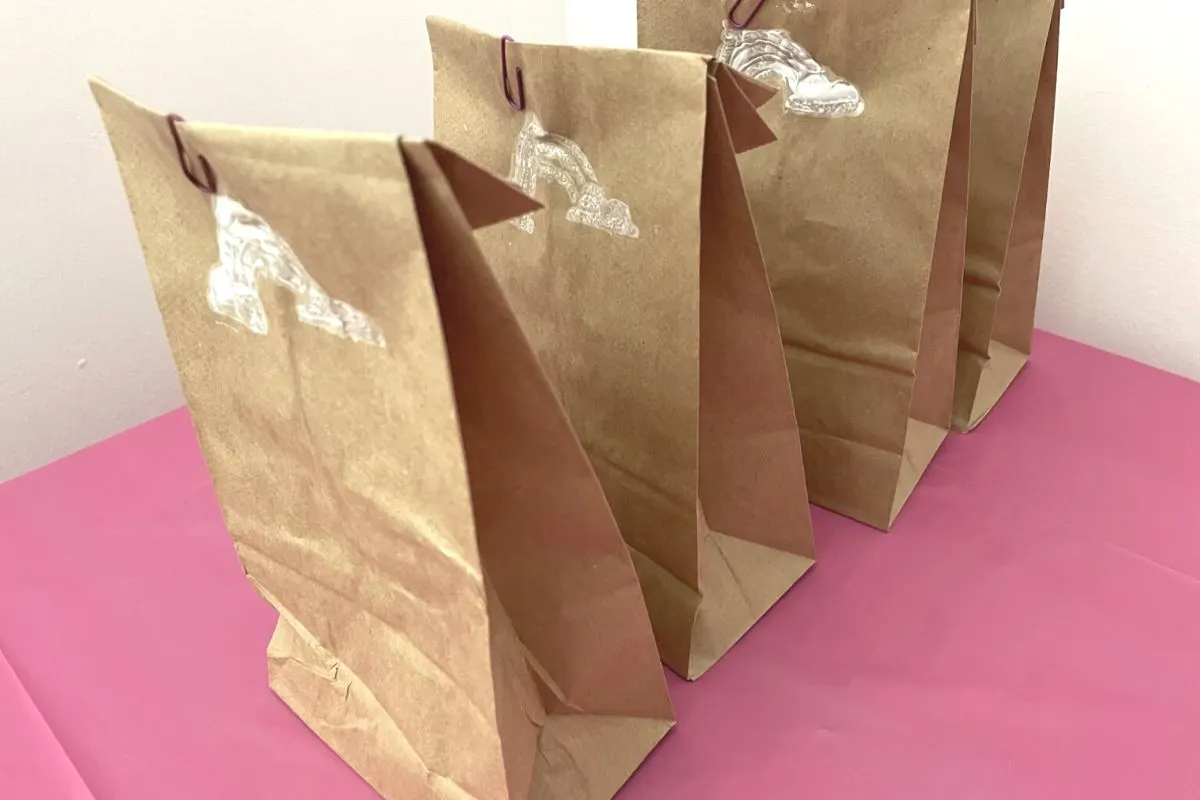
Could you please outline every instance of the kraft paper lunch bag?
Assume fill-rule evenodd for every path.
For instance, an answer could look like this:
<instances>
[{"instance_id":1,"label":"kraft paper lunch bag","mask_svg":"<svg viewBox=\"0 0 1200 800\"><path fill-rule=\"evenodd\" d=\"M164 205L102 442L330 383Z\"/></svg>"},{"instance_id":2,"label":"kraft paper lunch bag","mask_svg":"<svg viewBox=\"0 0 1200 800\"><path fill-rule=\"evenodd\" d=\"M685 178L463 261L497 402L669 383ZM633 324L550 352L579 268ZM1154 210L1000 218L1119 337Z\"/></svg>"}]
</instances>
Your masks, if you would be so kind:
<instances>
[{"instance_id":1,"label":"kraft paper lunch bag","mask_svg":"<svg viewBox=\"0 0 1200 800\"><path fill-rule=\"evenodd\" d=\"M179 122L138 105L97 82L92 85L113 145L177 368L227 525L247 576L280 614L267 654L270 686L316 734L388 800L608 800L672 725L672 712L636 573L594 472L475 240L472 229L536 210L535 202L442 145L381 135L349 135Z\"/></svg>"},{"instance_id":2,"label":"kraft paper lunch bag","mask_svg":"<svg viewBox=\"0 0 1200 800\"><path fill-rule=\"evenodd\" d=\"M959 431L974 428L998 402L1030 357L1044 236L1055 105L1061 4L1058 0L977 0L978 43L974 70L972 148L966 265L954 424Z\"/></svg>"},{"instance_id":3,"label":"kraft paper lunch bag","mask_svg":"<svg viewBox=\"0 0 1200 800\"><path fill-rule=\"evenodd\" d=\"M774 92L704 58L688 54L509 43L454 23L433 19L429 23L435 71L435 133L453 147L535 195L548 207L481 233L480 239L601 480L638 569L663 661L681 676L697 678L725 652L811 567L814 551L802 455L776 316L735 154L773 141L757 110Z\"/></svg>"},{"instance_id":4,"label":"kraft paper lunch bag","mask_svg":"<svg viewBox=\"0 0 1200 800\"><path fill-rule=\"evenodd\" d=\"M891 526L950 429L964 266L970 134L972 0L638 0L639 46L700 52L780 89L780 98L762 109L779 143L746 154L739 159L775 297L802 439L810 497L816 503L884 530Z\"/></svg>"}]
</instances>

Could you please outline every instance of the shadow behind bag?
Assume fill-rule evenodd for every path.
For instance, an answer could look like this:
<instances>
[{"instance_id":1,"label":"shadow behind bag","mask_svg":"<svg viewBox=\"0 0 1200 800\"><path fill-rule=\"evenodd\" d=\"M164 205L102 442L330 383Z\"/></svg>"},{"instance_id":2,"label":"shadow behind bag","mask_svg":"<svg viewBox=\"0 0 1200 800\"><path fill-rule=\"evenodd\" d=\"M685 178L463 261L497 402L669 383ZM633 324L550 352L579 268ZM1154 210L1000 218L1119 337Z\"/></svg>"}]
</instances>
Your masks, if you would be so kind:
<instances>
[{"instance_id":1,"label":"shadow behind bag","mask_svg":"<svg viewBox=\"0 0 1200 800\"><path fill-rule=\"evenodd\" d=\"M816 0L806 3L745 0L728 19L730 0L638 0L639 45L646 47L701 52L780 88L780 99L763 107L764 116L778 136L779 144L745 154L740 160L776 302L802 439L812 501L884 530L892 524L950 429L964 262L970 124L971 0Z\"/></svg>"},{"instance_id":2,"label":"shadow behind bag","mask_svg":"<svg viewBox=\"0 0 1200 800\"><path fill-rule=\"evenodd\" d=\"M1055 105L1061 6L1059 0L977 0L978 41L974 75L972 149L966 268L954 424L959 431L973 429L997 403L1030 357L1044 236Z\"/></svg>"},{"instance_id":3,"label":"shadow behind bag","mask_svg":"<svg viewBox=\"0 0 1200 800\"><path fill-rule=\"evenodd\" d=\"M756 110L773 92L692 54L516 44L509 47L511 95L524 94L525 109L513 110L503 92L500 39L434 18L429 28L435 64L435 127L437 135L489 169L508 173L518 185L544 199L549 209L481 233L480 238L602 481L638 570L664 662L682 676L696 678L729 649L812 564L813 544L800 444L771 296L735 154L774 140Z\"/></svg>"},{"instance_id":4,"label":"shadow behind bag","mask_svg":"<svg viewBox=\"0 0 1200 800\"><path fill-rule=\"evenodd\" d=\"M441 146L380 136L350 136L197 124L180 125L187 161L211 196L185 178L167 120L99 84L92 86L114 148L175 360L222 510L246 574L281 616L268 650L270 685L320 737L389 800L610 798L672 724L670 705L636 575L594 473L476 245L471 229L534 210L535 202Z\"/></svg>"}]
</instances>

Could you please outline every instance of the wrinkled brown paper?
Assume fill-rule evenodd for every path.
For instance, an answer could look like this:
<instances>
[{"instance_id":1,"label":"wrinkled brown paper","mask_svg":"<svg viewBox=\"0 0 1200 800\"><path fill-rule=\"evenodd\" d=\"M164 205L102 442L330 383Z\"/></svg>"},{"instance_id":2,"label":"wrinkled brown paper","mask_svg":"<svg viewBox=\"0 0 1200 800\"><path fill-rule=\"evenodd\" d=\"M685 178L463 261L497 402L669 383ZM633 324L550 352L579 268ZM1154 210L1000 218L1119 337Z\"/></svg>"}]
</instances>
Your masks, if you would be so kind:
<instances>
[{"instance_id":1,"label":"wrinkled brown paper","mask_svg":"<svg viewBox=\"0 0 1200 800\"><path fill-rule=\"evenodd\" d=\"M190 159L208 158L224 192L269 221L328 294L368 313L384 332L387 348L370 347L297 322L289 292L258 281L269 316L269 333L259 336L216 316L206 304L207 275L218 255L209 198L184 178L165 119L97 83L93 87L117 157L174 357L229 530L249 577L281 616L268 650L271 686L307 724L384 796L393 800L609 799L672 725L672 713L636 574L595 476L475 242L471 229L535 209L537 204L440 145L387 138L187 124L183 129Z\"/></svg>"},{"instance_id":2,"label":"wrinkled brown paper","mask_svg":"<svg viewBox=\"0 0 1200 800\"><path fill-rule=\"evenodd\" d=\"M1029 358L1044 237L1057 76L1060 0L978 0L977 16L978 40L974 74L972 152L966 271L954 422L958 430L974 429L999 400Z\"/></svg>"},{"instance_id":3,"label":"wrinkled brown paper","mask_svg":"<svg viewBox=\"0 0 1200 800\"><path fill-rule=\"evenodd\" d=\"M885 530L892 524L950 428L964 258L970 123L970 0L821 0L800 4L767 1L750 25L757 29L785 29L819 61L861 89L867 108L860 118L822 119L785 114L781 102L768 103L762 110L780 142L742 157L741 164L776 301L802 438L810 496L816 503ZM639 0L639 45L716 54L729 4L726 0ZM758 3L746 2L738 13L739 20Z\"/></svg>"},{"instance_id":4,"label":"wrinkled brown paper","mask_svg":"<svg viewBox=\"0 0 1200 800\"><path fill-rule=\"evenodd\" d=\"M755 109L773 93L695 55L518 44L509 48L512 65L522 69L528 107L551 133L567 137L584 151L608 197L626 202L640 235L633 239L570 221L566 194L556 183L539 183L538 194L548 209L535 215L533 234L505 224L481 233L481 242L592 459L638 568L663 660L678 674L696 678L730 648L811 565L814 553L800 444L772 300L734 153L768 143L773 137ZM449 22L431 19L437 135L489 169L507 174L526 114L510 108L502 92L499 39Z\"/></svg>"}]
</instances>

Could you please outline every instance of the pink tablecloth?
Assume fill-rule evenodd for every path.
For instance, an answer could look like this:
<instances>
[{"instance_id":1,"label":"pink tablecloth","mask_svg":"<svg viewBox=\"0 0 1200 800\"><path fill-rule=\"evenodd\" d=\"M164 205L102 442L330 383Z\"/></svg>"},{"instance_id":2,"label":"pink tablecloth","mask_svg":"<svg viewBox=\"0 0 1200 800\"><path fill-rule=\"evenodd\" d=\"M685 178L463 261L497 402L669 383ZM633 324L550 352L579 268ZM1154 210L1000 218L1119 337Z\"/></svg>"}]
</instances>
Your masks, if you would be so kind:
<instances>
[{"instance_id":1,"label":"pink tablecloth","mask_svg":"<svg viewBox=\"0 0 1200 800\"><path fill-rule=\"evenodd\" d=\"M1200 789L1200 386L1060 339L1042 336L1034 364L978 433L949 440L890 537L817 510L821 563L729 656L696 685L671 684L681 724L628 786L621 800L689 800L1089 798L1197 799ZM373 798L373 793L318 742L266 688L264 654L273 615L244 581L222 526L187 417L177 412L0 488L0 654L0 745L0 797L85 800L279 800Z\"/></svg>"},{"instance_id":2,"label":"pink tablecloth","mask_svg":"<svg viewBox=\"0 0 1200 800\"><path fill-rule=\"evenodd\" d=\"M7 798L61 798L65 800L95 800L89 791L4 656L0 652L0 796Z\"/></svg>"}]
</instances>

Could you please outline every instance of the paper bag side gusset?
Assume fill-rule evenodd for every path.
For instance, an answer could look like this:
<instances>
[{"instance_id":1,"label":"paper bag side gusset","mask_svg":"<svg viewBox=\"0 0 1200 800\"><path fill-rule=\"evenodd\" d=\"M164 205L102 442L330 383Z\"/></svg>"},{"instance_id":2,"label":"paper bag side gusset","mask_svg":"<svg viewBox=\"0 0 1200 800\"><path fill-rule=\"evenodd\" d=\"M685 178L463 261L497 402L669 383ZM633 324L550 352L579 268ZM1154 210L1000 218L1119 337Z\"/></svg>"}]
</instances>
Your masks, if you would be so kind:
<instances>
[{"instance_id":1,"label":"paper bag side gusset","mask_svg":"<svg viewBox=\"0 0 1200 800\"><path fill-rule=\"evenodd\" d=\"M1014 5L989 1L979 3L979 63L976 70L974 137L967 266L954 427L966 431L978 425L1000 399L1029 358L1043 237L1056 78L1059 10L1056 0L1022 0Z\"/></svg>"},{"instance_id":2,"label":"paper bag side gusset","mask_svg":"<svg viewBox=\"0 0 1200 800\"><path fill-rule=\"evenodd\" d=\"M449 188L430 158L407 154L446 333L484 569L512 624L512 662L519 677L531 672L535 692L521 691L513 705L516 723L538 718L540 729L530 795L537 797L541 786L572 787L567 795L601 800L615 793L672 725L673 717L647 615L632 564L595 475L496 280L451 200ZM577 739L586 742L593 754L575 752Z\"/></svg>"},{"instance_id":3,"label":"paper bag side gusset","mask_svg":"<svg viewBox=\"0 0 1200 800\"><path fill-rule=\"evenodd\" d=\"M905 447L888 523L894 522L945 439L952 424L966 248L967 214L969 188L974 22L967 39L944 179L944 186L932 261Z\"/></svg>"},{"instance_id":4,"label":"paper bag side gusset","mask_svg":"<svg viewBox=\"0 0 1200 800\"><path fill-rule=\"evenodd\" d=\"M693 629L687 677L697 678L726 653L813 563L814 552L800 441L773 303L749 207L737 165L736 153L767 144L774 139L728 69L717 64L710 84L702 200L701 302L699 487L702 509L699 563L701 603Z\"/></svg>"}]
</instances>

